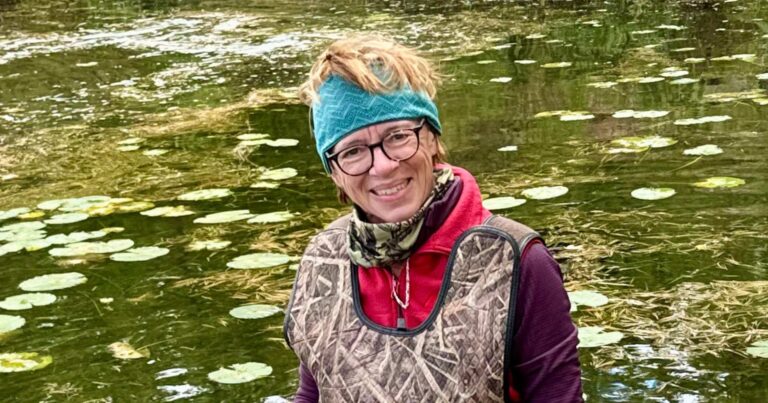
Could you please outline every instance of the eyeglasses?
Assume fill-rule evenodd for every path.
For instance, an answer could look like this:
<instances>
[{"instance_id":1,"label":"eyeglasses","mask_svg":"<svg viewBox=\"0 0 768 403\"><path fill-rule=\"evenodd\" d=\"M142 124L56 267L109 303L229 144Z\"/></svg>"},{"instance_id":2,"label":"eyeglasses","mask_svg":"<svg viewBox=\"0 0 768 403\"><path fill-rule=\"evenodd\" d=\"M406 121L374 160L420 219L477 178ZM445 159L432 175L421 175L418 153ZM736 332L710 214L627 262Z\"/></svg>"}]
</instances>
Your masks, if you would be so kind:
<instances>
[{"instance_id":1,"label":"eyeglasses","mask_svg":"<svg viewBox=\"0 0 768 403\"><path fill-rule=\"evenodd\" d=\"M325 154L329 162L334 161L341 171L350 176L359 176L369 171L373 165L374 159L374 149L380 147L384 155L389 159L397 162L406 160L414 156L418 150L420 144L419 133L425 124L425 119L422 119L418 126L407 129L399 129L389 133L379 142L374 144L350 146L332 154Z\"/></svg>"}]
</instances>

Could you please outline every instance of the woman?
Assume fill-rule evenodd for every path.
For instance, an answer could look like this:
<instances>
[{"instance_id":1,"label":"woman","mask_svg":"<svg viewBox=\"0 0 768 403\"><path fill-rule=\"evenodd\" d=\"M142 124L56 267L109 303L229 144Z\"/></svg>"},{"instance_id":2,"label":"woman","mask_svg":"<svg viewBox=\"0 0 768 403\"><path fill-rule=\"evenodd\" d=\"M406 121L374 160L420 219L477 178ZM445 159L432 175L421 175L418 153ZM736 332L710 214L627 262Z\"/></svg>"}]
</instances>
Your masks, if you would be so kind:
<instances>
[{"instance_id":1,"label":"woman","mask_svg":"<svg viewBox=\"0 0 768 403\"><path fill-rule=\"evenodd\" d=\"M337 41L318 57L300 91L302 98L311 108L311 118L318 154L338 189L340 200L353 202L353 210L312 239L301 261L286 316L285 339L300 359L300 383L295 402L328 401L423 402L446 401L581 401L581 389L576 330L571 321L560 270L537 234L524 225L492 214L482 207L480 191L470 172L446 164L435 97L438 78L431 65L412 50L380 37L360 36Z\"/></svg>"}]
</instances>

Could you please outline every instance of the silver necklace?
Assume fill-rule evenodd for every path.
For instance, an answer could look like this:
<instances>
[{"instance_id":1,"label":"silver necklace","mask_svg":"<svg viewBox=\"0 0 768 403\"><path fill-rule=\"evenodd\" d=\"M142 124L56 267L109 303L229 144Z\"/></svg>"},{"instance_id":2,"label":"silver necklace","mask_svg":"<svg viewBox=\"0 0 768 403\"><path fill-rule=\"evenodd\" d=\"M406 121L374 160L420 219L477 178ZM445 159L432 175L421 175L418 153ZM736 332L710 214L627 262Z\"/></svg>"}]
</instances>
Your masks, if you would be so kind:
<instances>
[{"instance_id":1,"label":"silver necklace","mask_svg":"<svg viewBox=\"0 0 768 403\"><path fill-rule=\"evenodd\" d=\"M405 302L401 301L397 293L397 288L398 280L394 279L392 287L392 292L393 296L397 303L403 310L407 308L409 304L410 300L410 277L409 258L406 261L405 273L406 277L406 281Z\"/></svg>"}]
</instances>

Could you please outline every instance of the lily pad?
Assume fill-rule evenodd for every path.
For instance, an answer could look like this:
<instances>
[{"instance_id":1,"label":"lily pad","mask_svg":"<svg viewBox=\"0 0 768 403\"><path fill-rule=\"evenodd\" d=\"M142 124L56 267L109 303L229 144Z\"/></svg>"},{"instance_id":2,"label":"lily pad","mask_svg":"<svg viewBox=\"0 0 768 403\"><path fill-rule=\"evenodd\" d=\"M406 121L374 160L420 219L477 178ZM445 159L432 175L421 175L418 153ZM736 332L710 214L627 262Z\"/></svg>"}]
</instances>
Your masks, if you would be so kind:
<instances>
[{"instance_id":1,"label":"lily pad","mask_svg":"<svg viewBox=\"0 0 768 403\"><path fill-rule=\"evenodd\" d=\"M573 66L571 62L555 62L553 63L547 63L540 66L543 68L551 69L558 68L564 68Z\"/></svg>"},{"instance_id":2,"label":"lily pad","mask_svg":"<svg viewBox=\"0 0 768 403\"><path fill-rule=\"evenodd\" d=\"M77 256L91 254L109 254L119 252L132 247L134 243L131 239L116 239L104 242L79 242L68 244L64 247L60 248L55 248L49 251L52 256L63 257Z\"/></svg>"},{"instance_id":3,"label":"lily pad","mask_svg":"<svg viewBox=\"0 0 768 403\"><path fill-rule=\"evenodd\" d=\"M643 77L636 81L641 84L650 83L654 83L662 81L666 80L665 79L664 77L655 77L651 76L653 77Z\"/></svg>"},{"instance_id":4,"label":"lily pad","mask_svg":"<svg viewBox=\"0 0 768 403\"><path fill-rule=\"evenodd\" d=\"M749 347L747 347L746 352L747 354L755 357L764 358L768 358L768 340L764 340L760 341L757 341Z\"/></svg>"},{"instance_id":5,"label":"lily pad","mask_svg":"<svg viewBox=\"0 0 768 403\"><path fill-rule=\"evenodd\" d=\"M26 322L24 318L20 316L12 315L6 315L0 314L0 334L7 333L13 331L22 327Z\"/></svg>"},{"instance_id":6,"label":"lily pad","mask_svg":"<svg viewBox=\"0 0 768 403\"><path fill-rule=\"evenodd\" d=\"M245 141L264 139L269 137L269 134L259 133L245 133L247 134L242 134L237 136L237 139Z\"/></svg>"},{"instance_id":7,"label":"lily pad","mask_svg":"<svg viewBox=\"0 0 768 403\"><path fill-rule=\"evenodd\" d=\"M30 292L49 291L70 288L87 282L87 277L80 273L76 272L68 272L64 273L57 273L38 276L32 278L24 281L19 286L20 289Z\"/></svg>"},{"instance_id":8,"label":"lily pad","mask_svg":"<svg viewBox=\"0 0 768 403\"><path fill-rule=\"evenodd\" d=\"M5 373L31 371L41 369L49 365L53 360L51 356L41 356L36 353L22 352L24 353L0 353L0 373Z\"/></svg>"},{"instance_id":9,"label":"lily pad","mask_svg":"<svg viewBox=\"0 0 768 403\"><path fill-rule=\"evenodd\" d=\"M152 157L157 156L163 155L171 151L167 149L150 149L142 152L143 155Z\"/></svg>"},{"instance_id":10,"label":"lily pad","mask_svg":"<svg viewBox=\"0 0 768 403\"><path fill-rule=\"evenodd\" d=\"M683 153L685 155L700 156L704 156L715 155L723 153L723 150L719 146L712 144L703 145L693 148L684 150Z\"/></svg>"},{"instance_id":11,"label":"lily pad","mask_svg":"<svg viewBox=\"0 0 768 403\"><path fill-rule=\"evenodd\" d=\"M51 244L62 245L85 241L89 239L99 238L107 235L107 232L99 230L94 231L86 232L73 232L69 234L57 234L49 236L45 239Z\"/></svg>"},{"instance_id":12,"label":"lily pad","mask_svg":"<svg viewBox=\"0 0 768 403\"><path fill-rule=\"evenodd\" d=\"M644 111L625 110L621 110L616 112L612 116L615 118L651 118L651 119L665 116L669 114L669 111L652 110Z\"/></svg>"},{"instance_id":13,"label":"lily pad","mask_svg":"<svg viewBox=\"0 0 768 403\"><path fill-rule=\"evenodd\" d=\"M129 344L124 342L116 342L109 345L108 348L109 350L115 358L126 360L132 359L136 359L149 357L149 352L146 348L137 350Z\"/></svg>"},{"instance_id":14,"label":"lily pad","mask_svg":"<svg viewBox=\"0 0 768 403\"><path fill-rule=\"evenodd\" d=\"M250 254L239 256L227 263L227 267L235 269L252 269L267 268L282 265L287 263L291 260L288 255L273 253L253 253L255 254Z\"/></svg>"},{"instance_id":15,"label":"lily pad","mask_svg":"<svg viewBox=\"0 0 768 403\"><path fill-rule=\"evenodd\" d=\"M697 83L700 81L698 79L686 78L682 78L670 81L670 84L677 85L683 85Z\"/></svg>"},{"instance_id":16,"label":"lily pad","mask_svg":"<svg viewBox=\"0 0 768 403\"><path fill-rule=\"evenodd\" d=\"M717 115L715 116L706 116L699 118L692 118L675 120L674 123L676 125L695 125L707 123L712 123L723 122L732 119L729 115Z\"/></svg>"},{"instance_id":17,"label":"lily pad","mask_svg":"<svg viewBox=\"0 0 768 403\"><path fill-rule=\"evenodd\" d=\"M234 364L226 368L221 368L208 374L208 378L215 382L226 384L235 384L248 382L268 376L272 373L272 367L262 363L256 362L246 362L248 363Z\"/></svg>"},{"instance_id":18,"label":"lily pad","mask_svg":"<svg viewBox=\"0 0 768 403\"><path fill-rule=\"evenodd\" d=\"M8 310L24 310L33 308L35 306L43 306L51 304L56 301L56 296L49 293L27 293L5 298L3 301L0 301L0 308Z\"/></svg>"},{"instance_id":19,"label":"lily pad","mask_svg":"<svg viewBox=\"0 0 768 403\"><path fill-rule=\"evenodd\" d=\"M24 242L34 240L42 239L46 237L47 233L41 230L25 230L23 231L16 231L0 232L0 241L13 242Z\"/></svg>"},{"instance_id":20,"label":"lily pad","mask_svg":"<svg viewBox=\"0 0 768 403\"><path fill-rule=\"evenodd\" d=\"M288 211L279 211L275 212L261 214L257 214L247 221L247 223L255 223L260 224L281 222L289 220L295 217L295 215Z\"/></svg>"},{"instance_id":21,"label":"lily pad","mask_svg":"<svg viewBox=\"0 0 768 403\"><path fill-rule=\"evenodd\" d=\"M568 188L564 186L546 186L528 189L527 189L522 192L523 196L529 199L541 200L550 199L554 198L559 197L568 193Z\"/></svg>"},{"instance_id":22,"label":"lily pad","mask_svg":"<svg viewBox=\"0 0 768 403\"><path fill-rule=\"evenodd\" d=\"M123 152L128 152L135 151L141 148L137 145L125 145L123 146L116 147L116 150Z\"/></svg>"},{"instance_id":23,"label":"lily pad","mask_svg":"<svg viewBox=\"0 0 768 403\"><path fill-rule=\"evenodd\" d=\"M667 137L663 137L655 135L651 136L642 137L634 136L615 139L610 142L616 146L638 149L649 148L661 148L670 146L676 144L677 140Z\"/></svg>"},{"instance_id":24,"label":"lily pad","mask_svg":"<svg viewBox=\"0 0 768 403\"><path fill-rule=\"evenodd\" d=\"M510 77L496 77L498 78L493 78L489 80L490 82L501 83L507 83L512 81L512 78Z\"/></svg>"},{"instance_id":25,"label":"lily pad","mask_svg":"<svg viewBox=\"0 0 768 403\"><path fill-rule=\"evenodd\" d=\"M508 145L510 146L506 146L498 148L497 151L504 152L511 152L518 151L518 146L514 145Z\"/></svg>"},{"instance_id":26,"label":"lily pad","mask_svg":"<svg viewBox=\"0 0 768 403\"><path fill-rule=\"evenodd\" d=\"M260 181L250 185L251 188L264 189L273 189L279 187L279 183L275 182Z\"/></svg>"},{"instance_id":27,"label":"lily pad","mask_svg":"<svg viewBox=\"0 0 768 403\"><path fill-rule=\"evenodd\" d=\"M536 60L524 59L519 59L514 61L514 63L518 64L527 65L534 64L538 62Z\"/></svg>"},{"instance_id":28,"label":"lily pad","mask_svg":"<svg viewBox=\"0 0 768 403\"><path fill-rule=\"evenodd\" d=\"M139 144L144 142L146 140L143 138L131 137L117 142L118 145L134 145Z\"/></svg>"},{"instance_id":29,"label":"lily pad","mask_svg":"<svg viewBox=\"0 0 768 403\"><path fill-rule=\"evenodd\" d=\"M578 348L588 348L597 347L617 343L623 338L623 334L617 331L613 332L604 332L602 327L584 327L578 328L578 337L579 341Z\"/></svg>"},{"instance_id":30,"label":"lily pad","mask_svg":"<svg viewBox=\"0 0 768 403\"><path fill-rule=\"evenodd\" d=\"M269 140L264 143L264 144L271 147L290 147L298 145L299 141L299 140L295 139L279 138L281 139Z\"/></svg>"},{"instance_id":31,"label":"lily pad","mask_svg":"<svg viewBox=\"0 0 768 403\"><path fill-rule=\"evenodd\" d=\"M194 211L188 210L186 206L180 205L182 206L173 206L157 207L150 210L144 210L139 214L151 217L178 217L192 215L196 213Z\"/></svg>"},{"instance_id":32,"label":"lily pad","mask_svg":"<svg viewBox=\"0 0 768 403\"><path fill-rule=\"evenodd\" d=\"M596 118L593 114L585 113L571 112L573 113L567 113L561 114L559 118L561 122L562 121L573 121L588 120Z\"/></svg>"},{"instance_id":33,"label":"lily pad","mask_svg":"<svg viewBox=\"0 0 768 403\"><path fill-rule=\"evenodd\" d=\"M215 199L223 198L232 195L232 191L228 189L224 188L214 188L210 189L205 189L186 193L181 195L177 197L178 200L189 201L195 201Z\"/></svg>"},{"instance_id":34,"label":"lily pad","mask_svg":"<svg viewBox=\"0 0 768 403\"><path fill-rule=\"evenodd\" d=\"M483 207L489 210L498 210L507 209L519 206L527 202L527 199L519 199L512 197L499 197L491 198L487 199L482 202Z\"/></svg>"},{"instance_id":35,"label":"lily pad","mask_svg":"<svg viewBox=\"0 0 768 403\"><path fill-rule=\"evenodd\" d=\"M110 260L124 262L147 261L165 255L169 253L169 249L160 247L150 246L152 247L143 247L128 249L122 252L110 255Z\"/></svg>"},{"instance_id":36,"label":"lily pad","mask_svg":"<svg viewBox=\"0 0 768 403\"><path fill-rule=\"evenodd\" d=\"M225 248L231 244L231 241L217 239L207 240L195 241L191 243L187 246L187 249L192 251L207 250L217 250Z\"/></svg>"},{"instance_id":37,"label":"lily pad","mask_svg":"<svg viewBox=\"0 0 768 403\"><path fill-rule=\"evenodd\" d=\"M631 191L631 196L637 199L644 200L658 200L665 199L671 197L676 194L675 190L671 188L639 188Z\"/></svg>"},{"instance_id":38,"label":"lily pad","mask_svg":"<svg viewBox=\"0 0 768 403\"><path fill-rule=\"evenodd\" d=\"M45 216L47 214L43 211L37 210L33 211L31 211L27 213L19 214L18 217L19 219L28 220L34 220Z\"/></svg>"},{"instance_id":39,"label":"lily pad","mask_svg":"<svg viewBox=\"0 0 768 403\"><path fill-rule=\"evenodd\" d=\"M572 311L575 311L576 306L581 306L596 307L604 305L609 302L608 298L602 294L594 291L586 290L581 290L577 291L568 292L568 296L571 302L572 306Z\"/></svg>"},{"instance_id":40,"label":"lily pad","mask_svg":"<svg viewBox=\"0 0 768 403\"><path fill-rule=\"evenodd\" d=\"M595 88L605 89L610 88L617 85L619 83L615 82L595 82L593 83L588 83L587 86Z\"/></svg>"},{"instance_id":41,"label":"lily pad","mask_svg":"<svg viewBox=\"0 0 768 403\"><path fill-rule=\"evenodd\" d=\"M0 211L0 221L12 218L16 218L20 215L30 212L29 208L22 207L20 208L16 208L4 211Z\"/></svg>"},{"instance_id":42,"label":"lily pad","mask_svg":"<svg viewBox=\"0 0 768 403\"><path fill-rule=\"evenodd\" d=\"M694 186L704 188L731 188L740 186L745 184L745 180L740 178L732 177L711 177L702 181L694 183Z\"/></svg>"},{"instance_id":43,"label":"lily pad","mask_svg":"<svg viewBox=\"0 0 768 403\"><path fill-rule=\"evenodd\" d=\"M282 312L282 309L278 307L270 305L255 304L251 304L234 308L229 311L230 315L236 318L243 319L258 319L263 318Z\"/></svg>"},{"instance_id":44,"label":"lily pad","mask_svg":"<svg viewBox=\"0 0 768 403\"><path fill-rule=\"evenodd\" d=\"M227 211L209 214L204 217L197 218L192 222L200 224L212 224L225 223L239 221L248 219L254 216L254 214L250 213L249 210L230 210L232 211Z\"/></svg>"},{"instance_id":45,"label":"lily pad","mask_svg":"<svg viewBox=\"0 0 768 403\"><path fill-rule=\"evenodd\" d=\"M299 173L293 168L281 168L277 169L267 170L262 172L259 178L261 180L282 180L290 178L295 176Z\"/></svg>"},{"instance_id":46,"label":"lily pad","mask_svg":"<svg viewBox=\"0 0 768 403\"><path fill-rule=\"evenodd\" d=\"M46 227L46 224L40 221L32 221L30 222L23 222L12 224L6 225L0 228L0 232L10 232L14 233L29 232L41 229Z\"/></svg>"},{"instance_id":47,"label":"lily pad","mask_svg":"<svg viewBox=\"0 0 768 403\"><path fill-rule=\"evenodd\" d=\"M611 154L634 153L638 153L646 151L650 148L648 147L621 147L617 148L611 148L606 151L607 153Z\"/></svg>"},{"instance_id":48,"label":"lily pad","mask_svg":"<svg viewBox=\"0 0 768 403\"><path fill-rule=\"evenodd\" d=\"M84 213L65 213L52 216L48 219L43 221L44 223L53 225L68 224L83 221L89 218L89 215Z\"/></svg>"}]
</instances>

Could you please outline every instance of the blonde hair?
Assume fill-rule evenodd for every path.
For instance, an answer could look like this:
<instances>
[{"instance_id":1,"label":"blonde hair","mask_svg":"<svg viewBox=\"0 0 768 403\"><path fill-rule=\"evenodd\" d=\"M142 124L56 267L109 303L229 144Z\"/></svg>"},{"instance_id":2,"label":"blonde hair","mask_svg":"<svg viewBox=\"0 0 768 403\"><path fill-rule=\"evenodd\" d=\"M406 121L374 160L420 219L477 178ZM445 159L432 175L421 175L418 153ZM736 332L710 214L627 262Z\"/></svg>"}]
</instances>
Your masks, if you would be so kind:
<instances>
[{"instance_id":1,"label":"blonde hair","mask_svg":"<svg viewBox=\"0 0 768 403\"><path fill-rule=\"evenodd\" d=\"M402 45L389 38L372 34L356 34L332 43L317 57L310 70L309 77L299 88L299 99L308 106L319 100L318 92L321 85L333 74L337 75L362 89L371 93L385 93L409 86L413 91L426 93L430 99L434 100L442 78L432 64L413 49ZM439 136L436 136L437 152L433 159L433 164L447 162L447 151ZM337 196L340 202L347 204L349 199L342 189L337 188ZM433 127L430 131L435 132Z\"/></svg>"}]
</instances>

